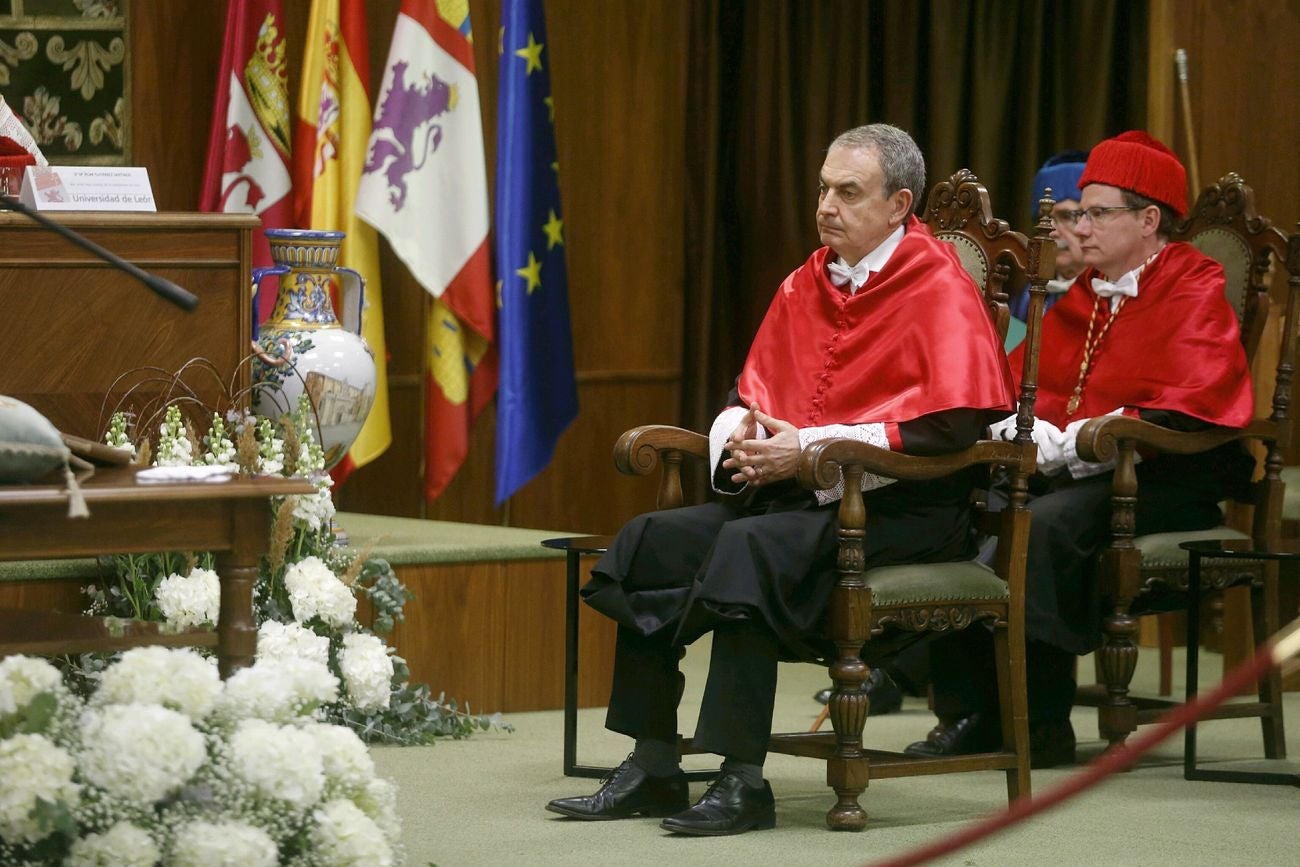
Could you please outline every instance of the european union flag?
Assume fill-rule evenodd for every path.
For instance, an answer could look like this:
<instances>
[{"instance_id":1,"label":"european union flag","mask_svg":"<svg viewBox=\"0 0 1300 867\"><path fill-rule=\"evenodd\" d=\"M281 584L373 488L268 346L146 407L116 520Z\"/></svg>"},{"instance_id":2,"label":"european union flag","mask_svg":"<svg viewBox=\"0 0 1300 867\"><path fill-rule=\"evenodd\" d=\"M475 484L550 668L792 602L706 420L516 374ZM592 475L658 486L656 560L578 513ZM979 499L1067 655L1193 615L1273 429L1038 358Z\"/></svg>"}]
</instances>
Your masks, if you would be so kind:
<instances>
[{"instance_id":1,"label":"european union flag","mask_svg":"<svg viewBox=\"0 0 1300 867\"><path fill-rule=\"evenodd\" d=\"M497 405L496 467L496 500L499 505L542 470L550 460L560 434L576 416L578 408L567 295L564 230L560 202L545 26L541 0L503 0L498 102L495 210L496 218L495 249L500 308L498 346L500 366Z\"/></svg>"}]
</instances>

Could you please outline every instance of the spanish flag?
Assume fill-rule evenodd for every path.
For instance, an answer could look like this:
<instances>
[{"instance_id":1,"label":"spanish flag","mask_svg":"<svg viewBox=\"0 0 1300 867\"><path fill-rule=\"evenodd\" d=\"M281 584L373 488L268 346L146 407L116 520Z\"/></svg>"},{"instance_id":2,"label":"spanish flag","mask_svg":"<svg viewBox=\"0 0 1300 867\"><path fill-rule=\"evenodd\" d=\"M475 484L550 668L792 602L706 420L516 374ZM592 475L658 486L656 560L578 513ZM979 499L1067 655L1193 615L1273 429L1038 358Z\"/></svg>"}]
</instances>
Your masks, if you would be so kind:
<instances>
[{"instance_id":1,"label":"spanish flag","mask_svg":"<svg viewBox=\"0 0 1300 867\"><path fill-rule=\"evenodd\" d=\"M366 283L360 331L374 354L377 372L376 396L368 418L346 457L331 471L337 485L352 471L379 457L391 444L382 302L377 238L373 229L355 215L354 204L371 131L371 108L368 77L369 67L364 0L313 0L308 25L293 140L295 215L300 227L345 232L338 264L357 270ZM347 324L353 316L349 311L335 309L341 321Z\"/></svg>"}]
</instances>

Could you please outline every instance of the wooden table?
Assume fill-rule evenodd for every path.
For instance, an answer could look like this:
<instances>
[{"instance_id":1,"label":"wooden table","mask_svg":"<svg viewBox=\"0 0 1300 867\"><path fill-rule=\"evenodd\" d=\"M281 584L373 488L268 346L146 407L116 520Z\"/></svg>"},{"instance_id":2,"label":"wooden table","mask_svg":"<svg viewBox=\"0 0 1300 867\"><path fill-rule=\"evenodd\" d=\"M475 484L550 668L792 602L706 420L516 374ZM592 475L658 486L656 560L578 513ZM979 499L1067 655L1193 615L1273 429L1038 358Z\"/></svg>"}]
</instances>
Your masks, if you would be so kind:
<instances>
[{"instance_id":1,"label":"wooden table","mask_svg":"<svg viewBox=\"0 0 1300 867\"><path fill-rule=\"evenodd\" d=\"M24 560L175 551L214 551L222 589L217 630L174 630L162 624L43 611L0 609L0 656L15 654L57 654L115 650L144 645L216 647L222 678L252 663L257 644L251 596L261 557L268 549L272 517L267 503L271 497L315 492L306 480L271 477L208 483L137 483L132 469L101 469L81 486L91 514L87 519L67 519L67 495L63 485L0 485L0 560Z\"/></svg>"}]
</instances>

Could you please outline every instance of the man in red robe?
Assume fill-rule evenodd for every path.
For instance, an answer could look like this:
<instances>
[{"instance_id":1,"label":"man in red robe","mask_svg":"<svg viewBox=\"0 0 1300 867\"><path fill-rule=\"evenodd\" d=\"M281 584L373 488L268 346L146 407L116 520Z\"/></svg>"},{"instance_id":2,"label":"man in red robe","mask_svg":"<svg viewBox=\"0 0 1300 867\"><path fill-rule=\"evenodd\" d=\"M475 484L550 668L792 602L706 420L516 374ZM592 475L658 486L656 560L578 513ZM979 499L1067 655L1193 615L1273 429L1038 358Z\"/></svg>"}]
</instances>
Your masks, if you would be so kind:
<instances>
[{"instance_id":1,"label":"man in red robe","mask_svg":"<svg viewBox=\"0 0 1300 867\"><path fill-rule=\"evenodd\" d=\"M1038 446L1038 470L1030 484L1032 514L1026 603L1027 669L1032 762L1036 768L1073 762L1076 738L1068 720L1076 688L1072 673L1076 657L1100 645L1101 608L1095 574L1097 556L1108 540L1112 466L1081 461L1075 449L1078 431L1090 417L1123 413L1175 429L1192 430L1214 425L1243 427L1253 416L1253 392L1236 316L1226 297L1223 267L1188 244L1168 241L1175 221L1187 211L1184 167L1168 148L1142 131L1130 131L1098 144L1091 152L1080 181L1081 207L1070 215L1087 267L1044 319L1034 439ZM991 638L974 628L930 645L938 726L906 751L915 755L956 755L995 749L1000 742L995 685L981 667L992 667ZM1137 534L1206 529L1222 524L1218 503L1234 486L1246 484L1254 463L1236 443L1201 455L1159 455L1138 464ZM1014 418L992 426L995 435L1014 436ZM1019 350L1011 356L1012 370L1018 370Z\"/></svg>"},{"instance_id":2,"label":"man in red robe","mask_svg":"<svg viewBox=\"0 0 1300 867\"><path fill-rule=\"evenodd\" d=\"M585 601L619 623L613 689L605 726L635 739L634 751L593 796L552 800L547 809L576 819L615 819L640 814L666 817L661 826L682 834L721 835L774 826L774 800L762 771L770 732L778 658L812 658L826 653L818 627L835 580L837 490L805 491L794 480L800 451L817 439L843 435L912 454L962 450L980 437L990 420L1005 416L1013 402L1011 376L979 293L951 246L937 240L910 214L924 184L924 159L910 136L896 128L880 124L853 129L834 140L821 170L817 223L824 244L778 288L729 401L710 431L710 458L720 502L642 515L625 525L583 589ZM961 473L929 482L897 482L872 476L864 480L869 517L864 547L868 566L971 557L969 502L972 476ZM676 707L681 693L679 649L711 630L713 652L694 744L724 757L722 776L692 808L678 760Z\"/></svg>"}]
</instances>

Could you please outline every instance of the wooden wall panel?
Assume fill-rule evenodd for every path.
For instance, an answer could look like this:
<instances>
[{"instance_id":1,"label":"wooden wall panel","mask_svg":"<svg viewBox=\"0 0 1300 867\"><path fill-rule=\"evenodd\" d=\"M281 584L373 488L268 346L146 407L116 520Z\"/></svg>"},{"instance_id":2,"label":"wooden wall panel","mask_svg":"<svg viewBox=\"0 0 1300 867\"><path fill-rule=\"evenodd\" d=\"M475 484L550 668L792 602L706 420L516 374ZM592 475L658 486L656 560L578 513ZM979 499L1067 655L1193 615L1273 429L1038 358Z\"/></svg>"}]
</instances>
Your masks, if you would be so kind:
<instances>
[{"instance_id":1,"label":"wooden wall panel","mask_svg":"<svg viewBox=\"0 0 1300 867\"><path fill-rule=\"evenodd\" d=\"M1295 231L1300 215L1300 161L1295 157L1300 143L1300 114L1285 96L1289 84L1300 80L1300 55L1294 48L1300 41L1300 0L1180 0L1173 17L1174 45L1188 51L1191 116L1197 148L1202 187L1234 170L1255 188L1258 210L1286 231ZM1184 155L1188 147L1181 103L1177 103L1174 147Z\"/></svg>"},{"instance_id":2,"label":"wooden wall panel","mask_svg":"<svg viewBox=\"0 0 1300 867\"><path fill-rule=\"evenodd\" d=\"M418 598L405 608L406 620L395 628L391 643L410 666L412 682L427 683L435 693L442 691L476 713L517 712L562 707L563 697L565 560L553 558L539 560L398 566L396 572ZM588 610L581 615L579 685L580 706L604 705L607 701L612 669L614 623Z\"/></svg>"}]
</instances>

